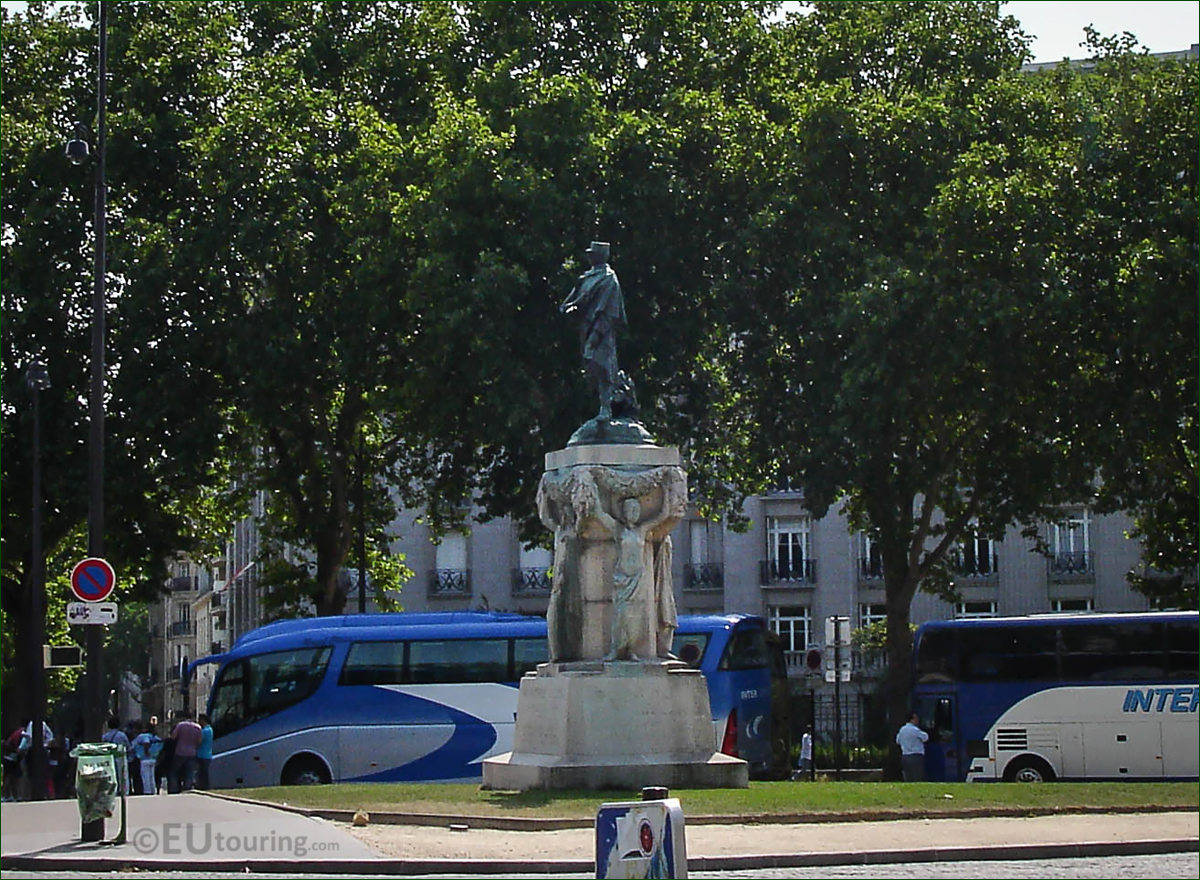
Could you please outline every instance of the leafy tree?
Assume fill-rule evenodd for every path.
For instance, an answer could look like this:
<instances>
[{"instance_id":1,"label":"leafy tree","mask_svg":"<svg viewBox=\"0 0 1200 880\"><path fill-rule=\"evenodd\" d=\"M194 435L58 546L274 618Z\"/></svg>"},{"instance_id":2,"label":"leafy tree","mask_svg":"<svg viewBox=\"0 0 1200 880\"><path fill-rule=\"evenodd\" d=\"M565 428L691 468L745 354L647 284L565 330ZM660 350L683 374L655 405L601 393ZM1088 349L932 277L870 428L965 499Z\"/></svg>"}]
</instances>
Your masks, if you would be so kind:
<instances>
[{"instance_id":1,"label":"leafy tree","mask_svg":"<svg viewBox=\"0 0 1200 880\"><path fill-rule=\"evenodd\" d=\"M1115 459L1109 424L1131 426L1128 395L1119 393L1105 367L1115 347L1130 341L1112 311L1097 310L1097 291L1116 303L1123 288L1118 262L1097 256L1099 229L1088 220L1105 216L1110 234L1136 218L1137 208L1121 201L1135 182L1086 163L1100 106L1076 100L1080 88L1016 73L1025 45L1012 20L1000 18L990 3L820 4L806 17L792 19L780 35L798 61L786 81L795 110L772 141L762 142L756 221L742 233L739 279L752 301L729 316L737 342L725 362L739 392L728 410L757 434L743 446L765 470L804 487L806 504L818 516L835 503L881 548L888 613L888 714L893 727L903 721L911 682L910 602L918 588L944 592L950 586L949 553L968 530L998 539L1010 522L1035 525L1065 504L1094 501L1096 473ZM1173 280L1141 276L1156 303L1183 289ZM1187 187L1155 174L1157 190L1186 202ZM1186 110L1162 126L1164 138L1186 137ZM1147 360L1177 381L1189 373L1155 354ZM1089 206L1092 186L1108 189L1107 210ZM1180 245L1163 269L1187 273ZM1110 106L1127 97L1118 87L1106 97ZM1153 90L1138 91L1138 101L1155 102ZM1182 425L1178 407L1164 421Z\"/></svg>"},{"instance_id":2,"label":"leafy tree","mask_svg":"<svg viewBox=\"0 0 1200 880\"><path fill-rule=\"evenodd\" d=\"M111 103L108 165L109 191L107 382L105 438L105 553L118 572L120 598L152 596L168 553L199 549L223 524L225 508L219 500L226 437L213 424L221 411L204 350L187 331L205 320L205 304L163 287L164 249L145 235L145 221L164 211L162 193L174 191L185 117L202 101L203 33L192 29L195 9L176 9L177 40L169 41L175 60L151 91L137 74L136 19L152 16L146 4L123 4L110 22ZM49 561L66 565L82 556L78 535L87 515L87 399L91 336L93 172L90 166L72 167L62 150L74 120L90 121L95 114L95 30L87 28L88 5L31 3L23 14L4 11L3 198L4 331L3 604L5 619L20 634L28 614L30 459L30 411L22 377L28 364L38 358L47 364L52 388L42 394L45 519L44 544ZM22 700L19 677L5 676L5 713ZM49 583L60 583L65 571L48 568ZM163 104L180 108L173 118L162 112ZM145 118L157 119L157 127L140 124ZM16 660L5 650L6 669Z\"/></svg>"}]
</instances>

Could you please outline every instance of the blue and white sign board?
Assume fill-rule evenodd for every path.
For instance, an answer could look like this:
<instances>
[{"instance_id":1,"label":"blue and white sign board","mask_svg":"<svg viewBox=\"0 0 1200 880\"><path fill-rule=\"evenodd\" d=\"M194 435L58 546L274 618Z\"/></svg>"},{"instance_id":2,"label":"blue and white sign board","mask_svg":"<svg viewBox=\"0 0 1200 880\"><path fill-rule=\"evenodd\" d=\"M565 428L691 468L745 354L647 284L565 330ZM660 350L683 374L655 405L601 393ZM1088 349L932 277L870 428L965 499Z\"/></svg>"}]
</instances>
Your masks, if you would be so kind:
<instances>
[{"instance_id":1,"label":"blue and white sign board","mask_svg":"<svg viewBox=\"0 0 1200 880\"><path fill-rule=\"evenodd\" d=\"M596 821L596 878L687 878L687 862L683 811L677 798L601 804Z\"/></svg>"}]
</instances>

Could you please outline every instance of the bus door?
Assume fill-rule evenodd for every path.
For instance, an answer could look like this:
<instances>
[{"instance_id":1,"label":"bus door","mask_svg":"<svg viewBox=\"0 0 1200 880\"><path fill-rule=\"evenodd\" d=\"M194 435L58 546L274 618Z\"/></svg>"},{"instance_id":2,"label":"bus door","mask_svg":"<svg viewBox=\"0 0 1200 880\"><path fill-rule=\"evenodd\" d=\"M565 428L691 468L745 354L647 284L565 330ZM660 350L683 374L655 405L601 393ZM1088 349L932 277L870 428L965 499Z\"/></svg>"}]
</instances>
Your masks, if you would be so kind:
<instances>
[{"instance_id":1,"label":"bus door","mask_svg":"<svg viewBox=\"0 0 1200 880\"><path fill-rule=\"evenodd\" d=\"M957 701L953 693L925 693L919 699L917 710L921 726L930 735L925 750L926 761L925 778L930 781L961 781L965 779L967 767L962 762L967 759L958 737Z\"/></svg>"}]
</instances>

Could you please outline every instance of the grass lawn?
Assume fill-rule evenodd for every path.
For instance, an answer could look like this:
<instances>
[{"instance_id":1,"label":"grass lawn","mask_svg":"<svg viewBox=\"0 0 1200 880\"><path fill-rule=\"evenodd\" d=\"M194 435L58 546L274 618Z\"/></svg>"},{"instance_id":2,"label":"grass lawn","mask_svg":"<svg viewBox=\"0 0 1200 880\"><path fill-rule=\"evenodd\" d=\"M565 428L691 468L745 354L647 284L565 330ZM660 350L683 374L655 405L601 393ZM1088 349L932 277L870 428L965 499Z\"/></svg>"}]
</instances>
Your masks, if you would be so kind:
<instances>
[{"instance_id":1,"label":"grass lawn","mask_svg":"<svg viewBox=\"0 0 1200 880\"><path fill-rule=\"evenodd\" d=\"M756 816L839 813L899 812L916 815L929 812L995 810L1008 813L1023 810L1064 810L1105 807L1134 810L1151 807L1200 807L1200 787L1195 783L1100 783L994 784L935 783L819 782L752 782L748 789L674 789L670 795L679 798L686 815L727 815ZM418 784L348 783L319 786L253 788L228 792L233 795L303 807L464 816L499 816L533 818L593 818L603 802L640 800L640 792L547 791L509 792L483 791L474 784Z\"/></svg>"}]
</instances>

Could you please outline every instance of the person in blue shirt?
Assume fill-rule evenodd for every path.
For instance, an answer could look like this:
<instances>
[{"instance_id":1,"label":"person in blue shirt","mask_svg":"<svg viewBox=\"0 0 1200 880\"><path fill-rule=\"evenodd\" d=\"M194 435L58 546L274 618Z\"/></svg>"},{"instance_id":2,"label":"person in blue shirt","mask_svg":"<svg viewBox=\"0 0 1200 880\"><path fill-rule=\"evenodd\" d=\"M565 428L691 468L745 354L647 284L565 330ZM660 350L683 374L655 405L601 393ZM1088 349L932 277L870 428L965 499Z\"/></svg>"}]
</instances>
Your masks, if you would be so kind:
<instances>
[{"instance_id":1,"label":"person in blue shirt","mask_svg":"<svg viewBox=\"0 0 1200 880\"><path fill-rule=\"evenodd\" d=\"M209 718L206 714L199 714L198 719L201 729L201 741L196 754L198 767L197 774L197 789L206 790L210 789L209 771L213 755L213 730Z\"/></svg>"},{"instance_id":2,"label":"person in blue shirt","mask_svg":"<svg viewBox=\"0 0 1200 880\"><path fill-rule=\"evenodd\" d=\"M904 782L923 781L925 766L925 743L929 740L929 735L919 727L919 715L914 712L907 723L901 727L896 736L896 742L901 748L901 766Z\"/></svg>"},{"instance_id":3,"label":"person in blue shirt","mask_svg":"<svg viewBox=\"0 0 1200 880\"><path fill-rule=\"evenodd\" d=\"M132 742L133 753L138 763L139 773L141 780L141 793L146 795L157 794L157 782L155 772L157 759L163 748L163 742L158 736L152 724L147 724Z\"/></svg>"}]
</instances>

